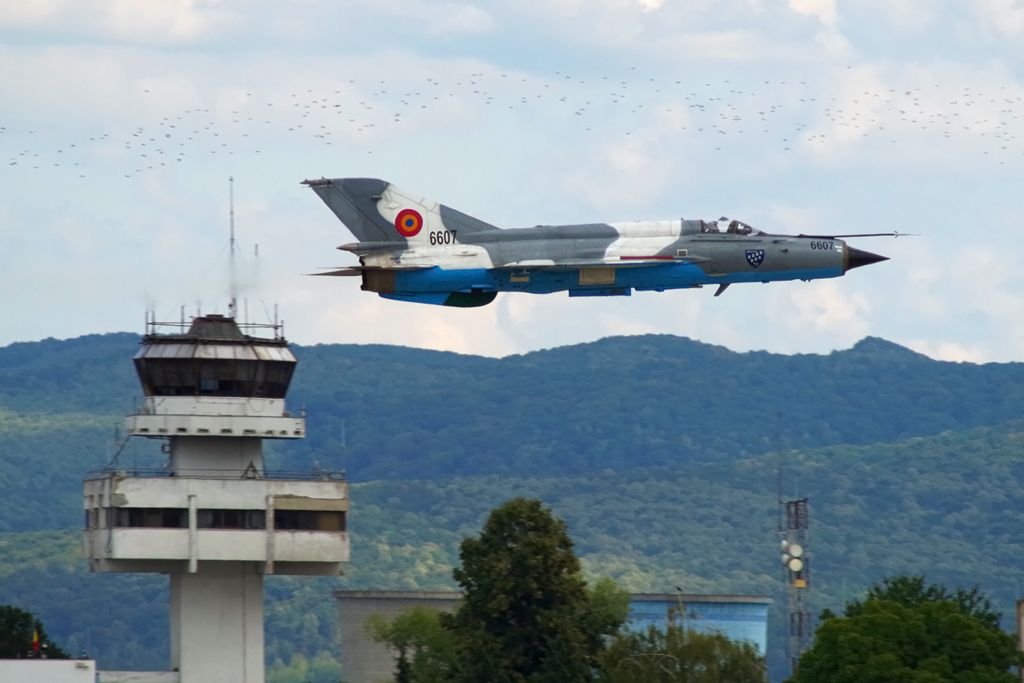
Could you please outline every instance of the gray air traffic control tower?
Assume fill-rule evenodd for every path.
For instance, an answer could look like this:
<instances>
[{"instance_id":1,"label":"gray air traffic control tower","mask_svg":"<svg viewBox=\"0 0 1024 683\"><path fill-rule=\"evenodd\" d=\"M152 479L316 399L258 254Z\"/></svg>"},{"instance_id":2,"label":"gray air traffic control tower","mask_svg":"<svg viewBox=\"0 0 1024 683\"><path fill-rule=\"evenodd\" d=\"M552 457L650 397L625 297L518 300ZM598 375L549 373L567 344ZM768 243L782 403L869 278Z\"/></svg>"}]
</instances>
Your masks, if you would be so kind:
<instances>
[{"instance_id":1,"label":"gray air traffic control tower","mask_svg":"<svg viewBox=\"0 0 1024 683\"><path fill-rule=\"evenodd\" d=\"M113 468L90 474L84 485L86 554L93 572L162 572L170 575L171 666L181 683L262 683L264 679L263 579L266 574L338 575L350 556L347 530L348 488L343 476L273 473L264 468L262 440L304 438L306 421L285 411L285 396L297 362L277 325L239 325L233 318L210 314L194 318L189 324L147 322L147 332L133 361L146 396L138 412L126 418L127 435L164 439L168 461L162 469L144 471ZM269 339L249 334L267 332Z\"/></svg>"}]
</instances>

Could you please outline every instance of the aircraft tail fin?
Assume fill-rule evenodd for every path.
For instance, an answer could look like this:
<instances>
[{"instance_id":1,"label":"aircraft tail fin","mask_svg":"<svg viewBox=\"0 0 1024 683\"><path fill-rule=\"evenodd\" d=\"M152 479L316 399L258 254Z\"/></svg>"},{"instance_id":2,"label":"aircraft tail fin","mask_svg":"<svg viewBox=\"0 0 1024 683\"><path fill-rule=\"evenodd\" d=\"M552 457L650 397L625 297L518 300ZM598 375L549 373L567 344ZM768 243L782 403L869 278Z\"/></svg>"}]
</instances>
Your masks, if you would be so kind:
<instances>
[{"instance_id":1,"label":"aircraft tail fin","mask_svg":"<svg viewBox=\"0 0 1024 683\"><path fill-rule=\"evenodd\" d=\"M403 191L385 180L365 178L350 178L330 179L323 178L316 180L306 180L302 183L310 186L358 240L365 242L391 242L404 240L412 243L429 241L431 233L448 230L456 235L498 229L497 227L434 201Z\"/></svg>"},{"instance_id":2,"label":"aircraft tail fin","mask_svg":"<svg viewBox=\"0 0 1024 683\"><path fill-rule=\"evenodd\" d=\"M393 237L394 232L377 210L376 204L389 183L375 179L330 179L322 178L318 180L306 180L302 182L310 187L359 241L385 241Z\"/></svg>"}]
</instances>

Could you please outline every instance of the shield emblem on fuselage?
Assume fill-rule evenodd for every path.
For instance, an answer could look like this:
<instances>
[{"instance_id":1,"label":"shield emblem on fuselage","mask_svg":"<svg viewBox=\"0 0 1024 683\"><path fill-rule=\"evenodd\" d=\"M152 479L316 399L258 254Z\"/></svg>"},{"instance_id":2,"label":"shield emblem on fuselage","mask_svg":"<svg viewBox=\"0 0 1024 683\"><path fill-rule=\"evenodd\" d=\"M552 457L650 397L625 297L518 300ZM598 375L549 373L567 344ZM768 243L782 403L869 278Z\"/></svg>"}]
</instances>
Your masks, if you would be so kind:
<instances>
[{"instance_id":1,"label":"shield emblem on fuselage","mask_svg":"<svg viewBox=\"0 0 1024 683\"><path fill-rule=\"evenodd\" d=\"M765 251L762 249L756 249L752 250L746 250L745 255L747 263L754 269L758 268L763 263L765 255Z\"/></svg>"}]
</instances>

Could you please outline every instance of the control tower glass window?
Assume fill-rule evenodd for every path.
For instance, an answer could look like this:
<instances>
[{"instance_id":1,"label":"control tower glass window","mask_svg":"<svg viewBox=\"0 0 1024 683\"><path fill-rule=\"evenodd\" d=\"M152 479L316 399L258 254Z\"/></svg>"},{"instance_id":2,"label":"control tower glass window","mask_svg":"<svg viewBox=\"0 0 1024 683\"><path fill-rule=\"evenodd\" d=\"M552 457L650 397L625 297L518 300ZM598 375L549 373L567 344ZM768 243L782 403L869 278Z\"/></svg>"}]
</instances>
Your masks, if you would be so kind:
<instances>
[{"instance_id":1,"label":"control tower glass window","mask_svg":"<svg viewBox=\"0 0 1024 683\"><path fill-rule=\"evenodd\" d=\"M146 394L152 396L210 396L284 398L295 366L295 362L204 359L161 359L136 359L137 370Z\"/></svg>"}]
</instances>

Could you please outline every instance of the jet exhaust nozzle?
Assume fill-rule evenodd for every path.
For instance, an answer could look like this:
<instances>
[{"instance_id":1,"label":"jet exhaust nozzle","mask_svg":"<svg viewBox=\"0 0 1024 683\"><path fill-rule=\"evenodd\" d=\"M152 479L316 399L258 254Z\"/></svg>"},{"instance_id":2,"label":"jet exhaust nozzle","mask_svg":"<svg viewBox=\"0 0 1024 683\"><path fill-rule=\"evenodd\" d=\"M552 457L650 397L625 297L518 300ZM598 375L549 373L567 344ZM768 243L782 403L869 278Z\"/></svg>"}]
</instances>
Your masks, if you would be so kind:
<instances>
[{"instance_id":1,"label":"jet exhaust nozzle","mask_svg":"<svg viewBox=\"0 0 1024 683\"><path fill-rule=\"evenodd\" d=\"M856 268L872 264L883 261L889 260L888 257L883 256L848 246L846 256L846 271Z\"/></svg>"}]
</instances>

